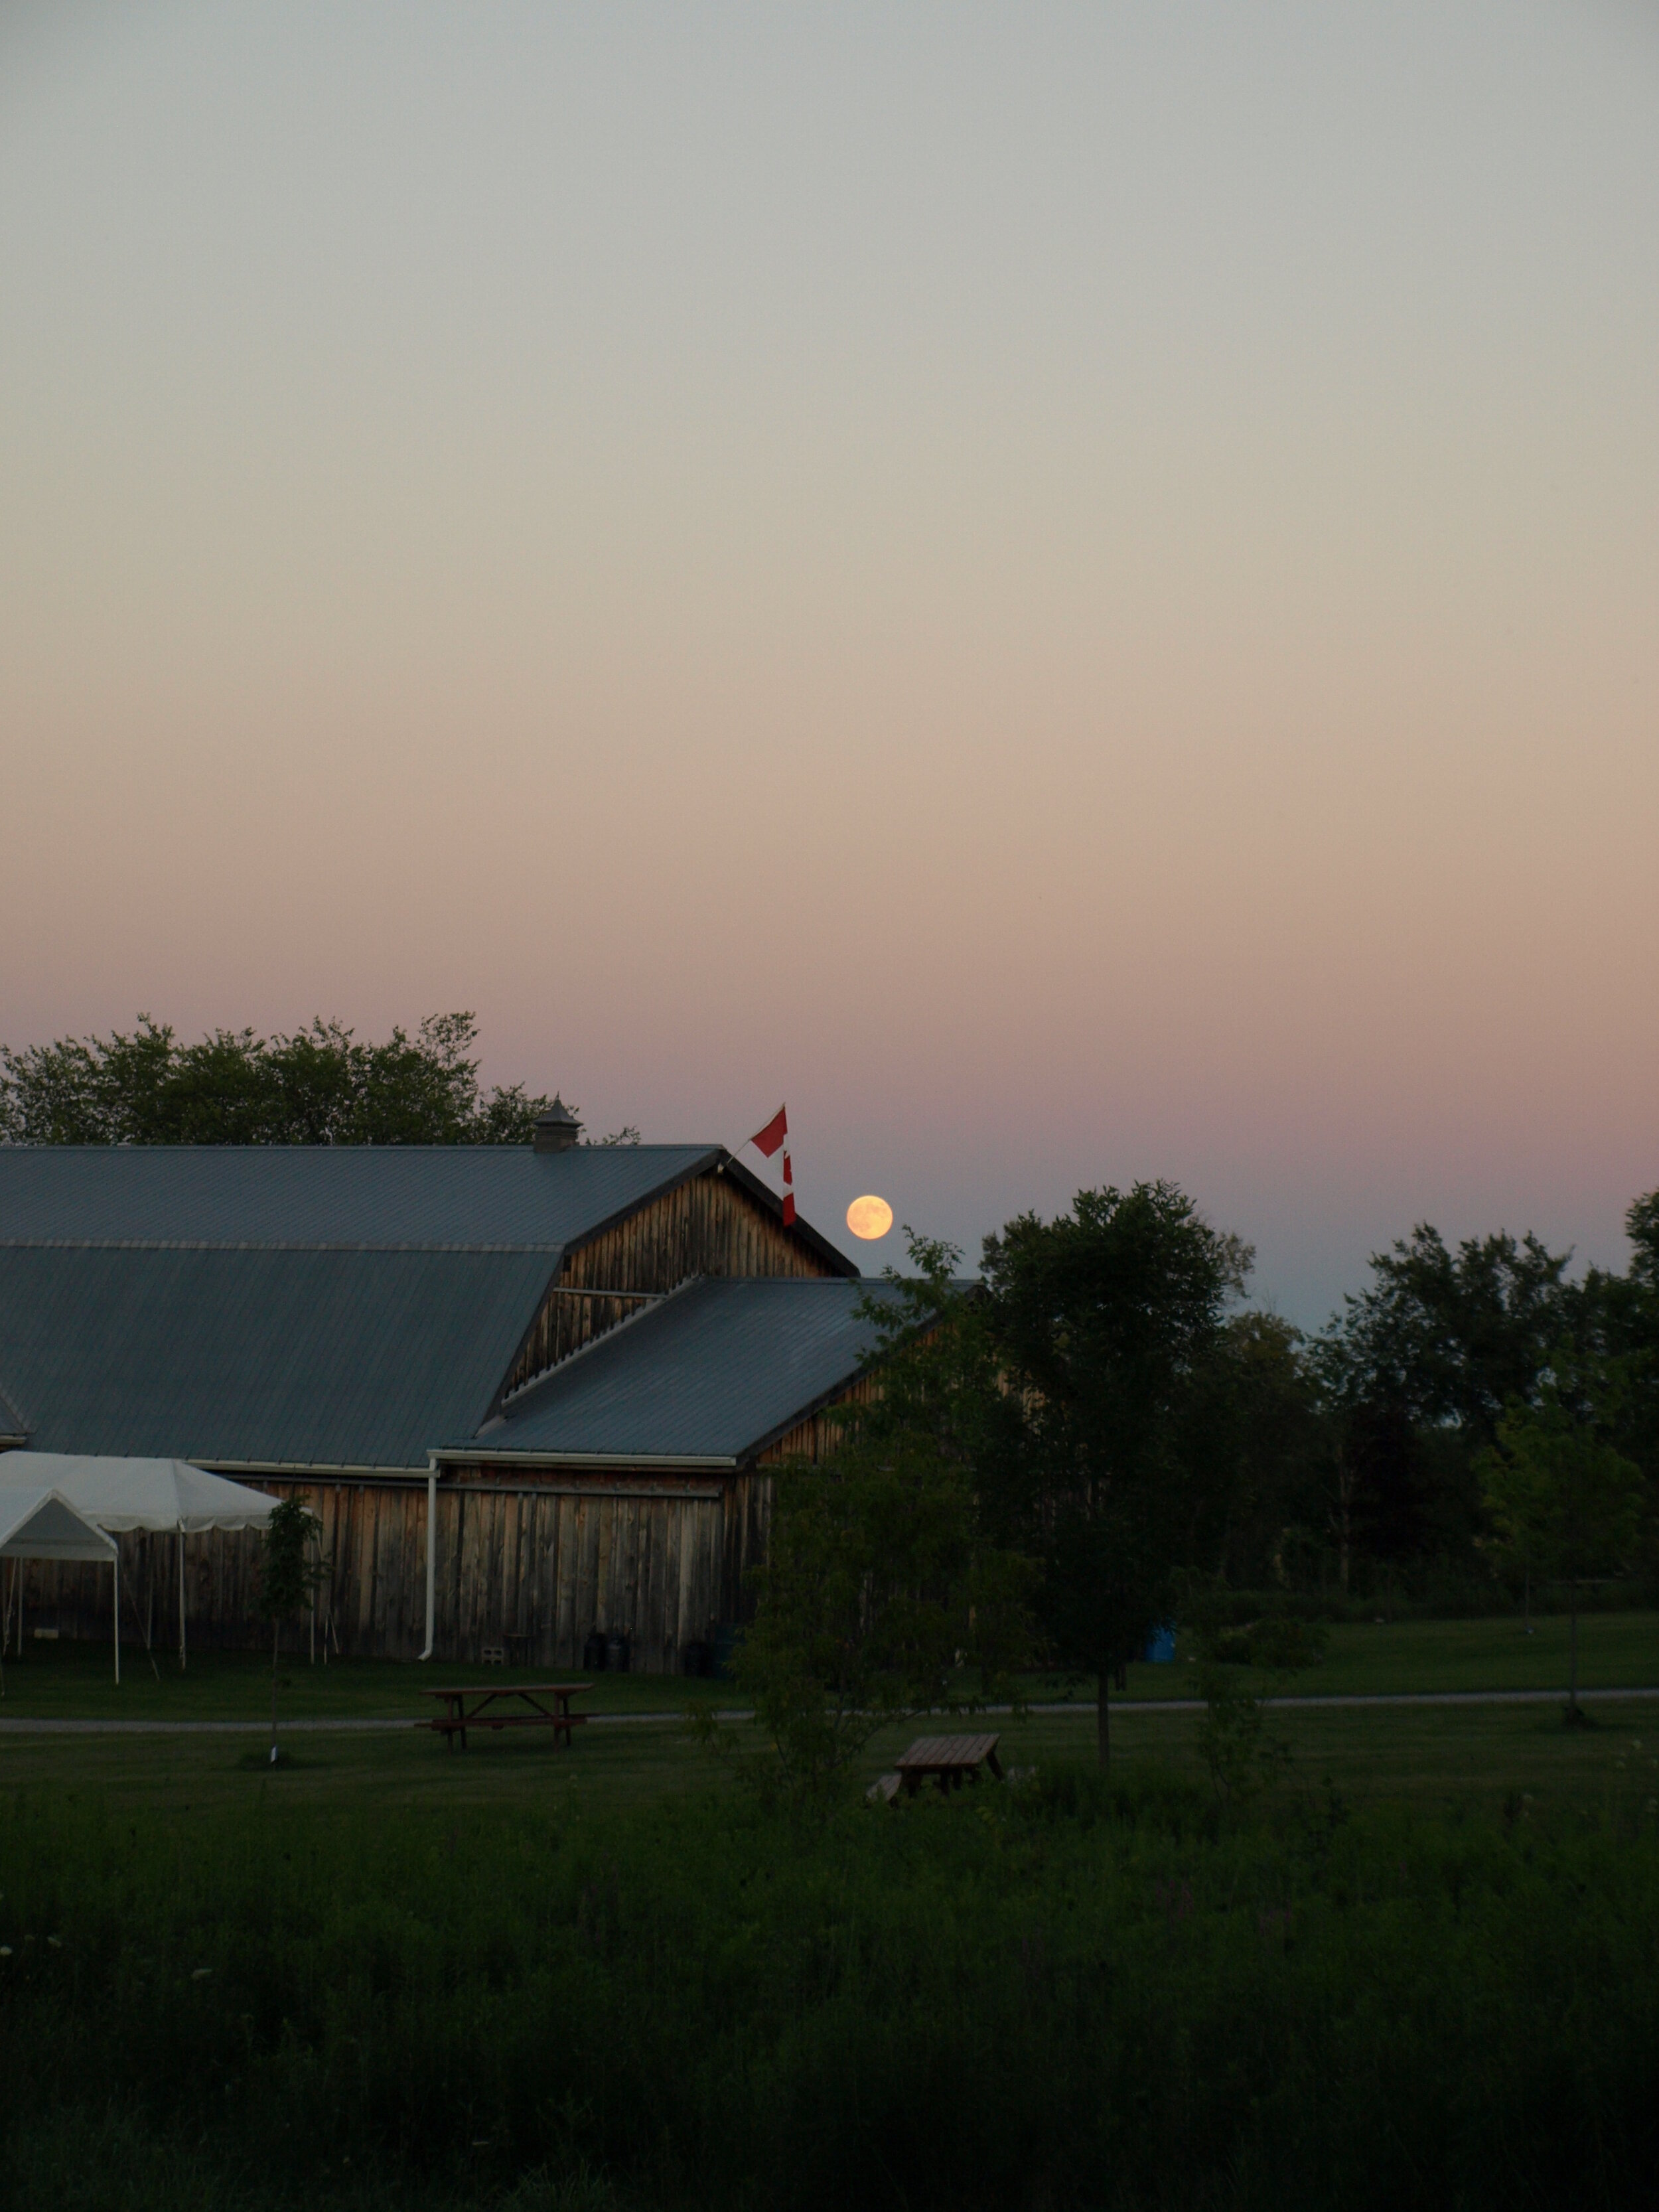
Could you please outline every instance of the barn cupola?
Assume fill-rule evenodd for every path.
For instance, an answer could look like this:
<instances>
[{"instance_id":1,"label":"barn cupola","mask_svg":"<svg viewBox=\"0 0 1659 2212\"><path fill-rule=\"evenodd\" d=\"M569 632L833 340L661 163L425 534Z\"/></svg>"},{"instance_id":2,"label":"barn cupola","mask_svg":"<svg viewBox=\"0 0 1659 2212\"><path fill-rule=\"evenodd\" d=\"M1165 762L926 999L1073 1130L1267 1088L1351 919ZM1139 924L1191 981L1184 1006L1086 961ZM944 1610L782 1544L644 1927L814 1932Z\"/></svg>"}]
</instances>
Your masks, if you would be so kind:
<instances>
[{"instance_id":1,"label":"barn cupola","mask_svg":"<svg viewBox=\"0 0 1659 2212\"><path fill-rule=\"evenodd\" d=\"M573 1148L578 1144L583 1125L556 1094L551 1108L538 1118L534 1125L533 1149L538 1154L556 1152Z\"/></svg>"}]
</instances>

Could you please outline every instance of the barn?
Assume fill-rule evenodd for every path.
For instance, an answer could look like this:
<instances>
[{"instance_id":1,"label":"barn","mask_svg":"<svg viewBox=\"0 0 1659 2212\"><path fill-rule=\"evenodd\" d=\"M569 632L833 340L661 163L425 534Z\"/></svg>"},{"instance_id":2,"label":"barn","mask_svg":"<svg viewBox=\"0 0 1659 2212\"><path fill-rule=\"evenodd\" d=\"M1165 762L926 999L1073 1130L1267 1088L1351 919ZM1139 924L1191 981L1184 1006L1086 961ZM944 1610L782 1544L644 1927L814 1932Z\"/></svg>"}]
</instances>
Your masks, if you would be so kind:
<instances>
[{"instance_id":1,"label":"barn","mask_svg":"<svg viewBox=\"0 0 1659 2212\"><path fill-rule=\"evenodd\" d=\"M878 1334L858 1268L720 1145L587 1146L562 1108L538 1124L534 1145L471 1147L0 1147L0 1447L179 1458L279 1492L305 1491L324 1528L318 1633L341 1654L471 1658L503 1644L528 1663L572 1667L592 1632L629 1638L635 1667L668 1672L744 1615L744 1571L764 1546L773 1469L785 1456L819 1457L833 1437L832 1409L865 1393ZM258 1639L250 1540L216 1534L185 1547L185 1599L192 1643L234 1646ZM31 1567L30 1619L58 1618L65 1633L97 1633L95 1585L89 1570ZM134 1536L122 1574L144 1620L177 1615L178 1546Z\"/></svg>"}]
</instances>

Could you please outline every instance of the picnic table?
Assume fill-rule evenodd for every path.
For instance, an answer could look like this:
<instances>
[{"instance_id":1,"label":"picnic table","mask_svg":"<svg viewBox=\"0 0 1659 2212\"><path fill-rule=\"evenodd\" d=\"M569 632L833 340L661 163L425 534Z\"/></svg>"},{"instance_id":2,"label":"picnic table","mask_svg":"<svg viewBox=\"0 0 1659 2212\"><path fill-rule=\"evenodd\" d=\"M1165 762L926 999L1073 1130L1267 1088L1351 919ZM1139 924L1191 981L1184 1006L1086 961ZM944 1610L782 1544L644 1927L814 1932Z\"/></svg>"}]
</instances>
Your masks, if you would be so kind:
<instances>
[{"instance_id":1,"label":"picnic table","mask_svg":"<svg viewBox=\"0 0 1659 2212\"><path fill-rule=\"evenodd\" d=\"M468 1728L551 1727L556 1742L570 1747L574 1726L584 1724L588 1716L570 1711L569 1699L592 1688L590 1683L429 1688L422 1692L442 1702L446 1710L439 1718L416 1724L443 1735L450 1749L454 1749L458 1736L461 1748L465 1748ZM511 1710L514 1700L521 1701L528 1711Z\"/></svg>"},{"instance_id":2,"label":"picnic table","mask_svg":"<svg viewBox=\"0 0 1659 2212\"><path fill-rule=\"evenodd\" d=\"M994 1734L929 1736L918 1739L896 1762L899 1780L906 1794L915 1796L926 1778L936 1779L941 1790L949 1793L965 1779L975 1780L983 1765L1000 1781L1003 1778L996 1751L999 1737Z\"/></svg>"}]
</instances>

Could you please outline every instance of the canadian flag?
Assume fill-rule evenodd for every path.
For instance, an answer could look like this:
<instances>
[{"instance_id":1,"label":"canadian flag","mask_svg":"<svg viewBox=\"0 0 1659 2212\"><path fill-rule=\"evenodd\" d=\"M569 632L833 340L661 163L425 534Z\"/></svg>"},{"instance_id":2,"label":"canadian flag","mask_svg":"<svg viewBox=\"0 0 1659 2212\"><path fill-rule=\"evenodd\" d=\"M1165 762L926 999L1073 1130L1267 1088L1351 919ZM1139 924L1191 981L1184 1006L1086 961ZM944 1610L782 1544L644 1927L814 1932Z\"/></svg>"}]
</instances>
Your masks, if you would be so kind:
<instances>
[{"instance_id":1,"label":"canadian flag","mask_svg":"<svg viewBox=\"0 0 1659 2212\"><path fill-rule=\"evenodd\" d=\"M787 1118L787 1106L781 1106L775 1116L749 1140L763 1155L769 1158L781 1150L783 1182L782 1220L786 1226L793 1224L796 1216Z\"/></svg>"}]
</instances>

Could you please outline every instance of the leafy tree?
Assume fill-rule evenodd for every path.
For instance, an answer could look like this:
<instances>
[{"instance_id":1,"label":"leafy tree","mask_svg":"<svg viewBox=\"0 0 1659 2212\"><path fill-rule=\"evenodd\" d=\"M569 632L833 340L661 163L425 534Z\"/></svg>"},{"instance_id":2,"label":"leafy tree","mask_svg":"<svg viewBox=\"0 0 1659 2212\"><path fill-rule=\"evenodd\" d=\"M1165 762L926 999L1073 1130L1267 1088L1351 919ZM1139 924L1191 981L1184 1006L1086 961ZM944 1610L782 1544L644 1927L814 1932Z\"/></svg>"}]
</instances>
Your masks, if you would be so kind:
<instances>
[{"instance_id":1,"label":"leafy tree","mask_svg":"<svg viewBox=\"0 0 1659 2212\"><path fill-rule=\"evenodd\" d=\"M479 1082L475 1017L461 1012L426 1018L412 1038L398 1027L383 1044L362 1042L342 1024L320 1020L289 1036L220 1030L192 1045L179 1044L172 1028L142 1014L134 1030L16 1049L0 1046L0 1141L32 1144L374 1145L525 1143L550 1102L515 1085L484 1091ZM629 1127L603 1142L638 1142L638 1131Z\"/></svg>"},{"instance_id":2,"label":"leafy tree","mask_svg":"<svg viewBox=\"0 0 1659 2212\"><path fill-rule=\"evenodd\" d=\"M1465 1240L1453 1253L1433 1226L1420 1224L1409 1237L1371 1258L1372 1285L1346 1301L1346 1311L1314 1346L1312 1363L1330 1421L1334 1462L1333 1516L1345 1588L1355 1550L1387 1560L1434 1553L1471 1558L1480 1524L1480 1487L1474 1466L1511 1401L1530 1400L1552 1345L1567 1324L1572 1295L1564 1279L1571 1254L1553 1254L1530 1233L1518 1241L1508 1233Z\"/></svg>"},{"instance_id":3,"label":"leafy tree","mask_svg":"<svg viewBox=\"0 0 1659 2212\"><path fill-rule=\"evenodd\" d=\"M262 1539L260 1611L273 1626L273 1668L271 1681L271 1764L277 1760L277 1697L282 1625L301 1609L322 1580L324 1571L312 1548L323 1532L320 1520L307 1509L302 1492L280 1501L271 1512Z\"/></svg>"},{"instance_id":4,"label":"leafy tree","mask_svg":"<svg viewBox=\"0 0 1659 2212\"><path fill-rule=\"evenodd\" d=\"M1252 1256L1244 1246L1206 1224L1182 1191L1162 1182L1079 1193L1070 1212L1048 1223L1026 1214L986 1240L987 1331L1000 1388L981 1437L982 1480L1007 1542L1042 1561L1037 1608L1053 1653L1065 1668L1097 1680L1099 1762L1109 1761L1110 1679L1141 1652L1151 1630L1171 1613L1183 1570L1212 1559L1234 1471L1209 1446L1200 1415L1212 1399L1227 1300L1241 1288Z\"/></svg>"},{"instance_id":5,"label":"leafy tree","mask_svg":"<svg viewBox=\"0 0 1659 2212\"><path fill-rule=\"evenodd\" d=\"M1322 1521L1322 1491L1328 1454L1317 1389L1301 1332L1276 1315L1248 1310L1231 1316L1224 1324L1213 1359L1200 1370L1192 1413L1193 1449L1208 1454L1217 1470L1219 1512L1213 1571L1234 1588L1287 1582L1297 1555L1320 1540L1314 1526Z\"/></svg>"},{"instance_id":6,"label":"leafy tree","mask_svg":"<svg viewBox=\"0 0 1659 2212\"><path fill-rule=\"evenodd\" d=\"M1608 1440L1620 1379L1600 1362L1583 1360L1571 1347L1558 1347L1542 1376L1534 1403L1515 1401L1499 1422L1494 1443L1481 1453L1478 1467L1498 1543L1532 1571L1568 1583L1571 1603L1571 1648L1569 1720L1581 1719L1577 1694L1578 1594L1581 1585L1627 1567L1640 1535L1646 1496L1641 1472Z\"/></svg>"},{"instance_id":7,"label":"leafy tree","mask_svg":"<svg viewBox=\"0 0 1659 2212\"><path fill-rule=\"evenodd\" d=\"M972 1706L1010 1688L1012 1672L1030 1654L1027 1564L985 1538L974 1478L970 1431L984 1394L963 1386L975 1370L981 1342L970 1298L950 1279L951 1249L911 1237L919 1278L888 1277L888 1288L865 1303L879 1337L877 1393L848 1413L842 1443L823 1464L787 1466L778 1474L767 1561L754 1575L758 1609L736 1656L735 1673L774 1748L776 1779L797 1802L822 1797L878 1729L907 1716Z\"/></svg>"},{"instance_id":8,"label":"leafy tree","mask_svg":"<svg viewBox=\"0 0 1659 2212\"><path fill-rule=\"evenodd\" d=\"M1614 1442L1641 1467L1650 1482L1659 1483L1659 1190L1636 1200L1626 1212L1626 1230L1632 1249L1628 1271L1622 1275L1590 1268L1578 1295L1575 1334L1617 1369L1622 1385L1617 1402Z\"/></svg>"}]
</instances>

